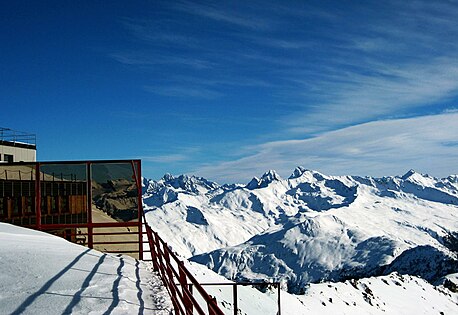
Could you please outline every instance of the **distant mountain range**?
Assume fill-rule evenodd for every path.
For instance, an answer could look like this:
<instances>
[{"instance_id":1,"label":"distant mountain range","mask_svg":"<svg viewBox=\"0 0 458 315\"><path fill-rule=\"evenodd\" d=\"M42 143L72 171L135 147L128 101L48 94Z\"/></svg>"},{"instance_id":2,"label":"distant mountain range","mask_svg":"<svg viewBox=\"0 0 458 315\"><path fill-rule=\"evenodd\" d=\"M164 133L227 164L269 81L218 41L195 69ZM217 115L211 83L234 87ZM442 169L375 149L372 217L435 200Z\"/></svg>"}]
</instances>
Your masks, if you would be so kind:
<instances>
[{"instance_id":1,"label":"distant mountain range","mask_svg":"<svg viewBox=\"0 0 458 315\"><path fill-rule=\"evenodd\" d=\"M387 275L394 272L419 276L434 284L443 281L443 276L458 273L458 175L453 175L441 179L418 173L412 170L403 175L378 178L349 176L329 176L313 171L298 166L289 178L283 179L274 171L268 171L259 178L254 178L247 184L220 185L200 177L182 175L177 177L168 174L158 181L143 179L143 198L148 221L178 254L205 265L229 279L242 280L266 280L281 281L290 293L303 293L309 283L328 281L340 282L350 279Z\"/></svg>"}]
</instances>

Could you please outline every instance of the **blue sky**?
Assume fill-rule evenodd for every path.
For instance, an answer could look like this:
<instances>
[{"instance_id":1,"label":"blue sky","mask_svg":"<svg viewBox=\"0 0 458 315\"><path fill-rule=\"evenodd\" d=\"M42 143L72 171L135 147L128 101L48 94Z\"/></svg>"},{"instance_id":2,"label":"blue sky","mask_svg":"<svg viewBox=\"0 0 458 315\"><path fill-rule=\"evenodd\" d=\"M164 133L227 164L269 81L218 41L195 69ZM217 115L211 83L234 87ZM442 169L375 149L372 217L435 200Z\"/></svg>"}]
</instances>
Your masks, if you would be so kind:
<instances>
[{"instance_id":1,"label":"blue sky","mask_svg":"<svg viewBox=\"0 0 458 315\"><path fill-rule=\"evenodd\" d=\"M458 173L458 3L453 1L205 1L13 1L3 4L0 13L0 73L2 80L0 86L1 126L37 133L38 160L66 160L142 158L144 176L157 179L166 172L196 174L221 182L243 182L270 169L275 169L283 176L288 176L297 164L329 174L386 175L401 174L411 168L438 176Z\"/></svg>"}]
</instances>

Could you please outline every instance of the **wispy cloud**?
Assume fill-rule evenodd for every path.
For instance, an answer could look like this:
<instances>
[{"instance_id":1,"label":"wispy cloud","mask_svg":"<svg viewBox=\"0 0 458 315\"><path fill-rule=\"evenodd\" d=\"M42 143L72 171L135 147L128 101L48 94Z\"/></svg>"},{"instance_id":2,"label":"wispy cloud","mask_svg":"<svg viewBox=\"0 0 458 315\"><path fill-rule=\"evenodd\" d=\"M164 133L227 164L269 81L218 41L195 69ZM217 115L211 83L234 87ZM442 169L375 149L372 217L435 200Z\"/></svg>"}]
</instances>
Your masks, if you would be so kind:
<instances>
[{"instance_id":1,"label":"wispy cloud","mask_svg":"<svg viewBox=\"0 0 458 315\"><path fill-rule=\"evenodd\" d=\"M405 119L387 120L358 125L323 134L309 139L269 142L251 148L252 153L236 160L196 168L193 173L222 182L246 182L253 176L258 176L270 169L275 169L283 176L288 176L296 166L301 165L307 168L317 170L330 175L371 175L376 176L399 175L411 168L438 176L447 176L452 172L457 173L458 147L454 145L458 140L458 113L448 113L444 114Z\"/></svg>"},{"instance_id":2,"label":"wispy cloud","mask_svg":"<svg viewBox=\"0 0 458 315\"><path fill-rule=\"evenodd\" d=\"M194 98L213 99L220 97L222 94L214 90L198 87L174 86L169 85L167 86L157 86L151 85L149 86L144 86L144 90L160 95L165 96L185 98L190 97Z\"/></svg>"},{"instance_id":3,"label":"wispy cloud","mask_svg":"<svg viewBox=\"0 0 458 315\"><path fill-rule=\"evenodd\" d=\"M342 126L346 124L357 123L397 115L404 115L417 108L440 101L444 101L458 93L458 59L450 58L439 58L423 65L417 63L394 66L390 64L372 64L370 74L352 73L354 72L328 73L325 77L313 82L305 80L295 82L304 87L304 94L311 89L321 93L319 101L313 107L309 107L305 113L292 115L284 118L285 124L289 125L294 131L307 132L315 132L329 129L329 126Z\"/></svg>"},{"instance_id":4,"label":"wispy cloud","mask_svg":"<svg viewBox=\"0 0 458 315\"><path fill-rule=\"evenodd\" d=\"M258 174L269 168L281 170L292 168L306 157L306 162L319 167L328 163L340 167L328 171L350 169L357 156L366 158L357 171L380 171L380 165L389 165L388 153L397 156L396 146L419 152L408 143L432 148L455 157L454 145L441 146L440 143L454 143L452 128L441 131L441 141L421 142L413 136L423 132L409 122L435 123L429 134L439 133L434 128L439 128L438 117L449 123L451 115L425 116L425 120L391 120L397 135L387 129L388 119L436 114L448 109L450 115L458 106L454 101L458 95L458 4L451 1L391 1L351 5L345 10L338 6L286 5L277 3L266 5L260 2L229 4L204 4L185 1L169 5L165 20L137 21L133 19L124 21L126 28L147 47L129 54L125 53L112 54L112 58L126 65L142 67L164 66L165 72L151 74L153 79L144 83L144 89L157 95L208 100L218 99L227 108L232 108L230 102L239 102L245 95L264 111L259 117L246 117L243 111L231 117L256 125L255 119L263 118L272 128L260 135L250 131L250 143L282 139L300 138L308 140L294 140L255 145L255 153L241 159L199 169L212 177L211 170L221 178L241 176L243 170ZM368 136L354 135L366 146L360 147L345 137L355 130ZM406 161L412 162L416 159L405 151ZM349 146L331 140L330 136L334 136ZM399 124L414 131L405 133ZM158 53L165 44L167 54ZM153 44L158 50L147 52ZM428 154L426 149L419 153ZM354 125L356 129L345 128Z\"/></svg>"},{"instance_id":5,"label":"wispy cloud","mask_svg":"<svg viewBox=\"0 0 458 315\"><path fill-rule=\"evenodd\" d=\"M265 20L258 17L254 14L248 15L244 15L240 14L238 10L231 10L231 6L228 5L223 9L210 5L204 5L190 2L186 1L179 3L175 4L175 8L189 14L195 15L211 19L215 21L228 23L237 26L252 29L266 29L270 28L268 21Z\"/></svg>"},{"instance_id":6,"label":"wispy cloud","mask_svg":"<svg viewBox=\"0 0 458 315\"><path fill-rule=\"evenodd\" d=\"M189 156L184 154L169 154L165 155L145 156L141 157L142 160L147 162L162 163L172 163L181 162L185 161L189 159Z\"/></svg>"},{"instance_id":7,"label":"wispy cloud","mask_svg":"<svg viewBox=\"0 0 458 315\"><path fill-rule=\"evenodd\" d=\"M166 65L180 65L194 68L199 69L203 69L210 68L215 65L208 60L204 60L190 57L173 56L171 55L165 56L154 53L147 54L147 53L113 53L109 56L117 61L124 64L138 66Z\"/></svg>"},{"instance_id":8,"label":"wispy cloud","mask_svg":"<svg viewBox=\"0 0 458 315\"><path fill-rule=\"evenodd\" d=\"M161 152L154 150L154 148L151 148L149 154L139 157L137 157L148 163L149 162L163 164L169 164L173 163L175 164L186 163L192 160L197 155L201 152L201 148L197 146L175 146L172 148L158 148Z\"/></svg>"},{"instance_id":9,"label":"wispy cloud","mask_svg":"<svg viewBox=\"0 0 458 315\"><path fill-rule=\"evenodd\" d=\"M195 76L175 75L171 76L171 82L193 83L197 83L203 86L215 86L213 87L222 86L231 86L254 87L272 87L272 84L267 81L262 79L242 77L230 76L225 76L224 74L220 74L215 78Z\"/></svg>"},{"instance_id":10,"label":"wispy cloud","mask_svg":"<svg viewBox=\"0 0 458 315\"><path fill-rule=\"evenodd\" d=\"M298 62L295 69L284 69L276 73L286 81L293 82L290 86L278 91L278 98L303 105L295 112L281 118L288 131L300 134L313 134L354 124L380 119L436 113L444 109L446 103L458 95L458 48L455 40L458 36L458 21L455 17L458 12L457 3L416 1L398 5L400 10L391 15L381 15L365 26L364 30L356 29L333 43L333 53L322 55L325 59L317 60L316 64ZM444 105L435 110L434 105L441 102ZM457 104L450 103L449 107L456 108Z\"/></svg>"}]
</instances>

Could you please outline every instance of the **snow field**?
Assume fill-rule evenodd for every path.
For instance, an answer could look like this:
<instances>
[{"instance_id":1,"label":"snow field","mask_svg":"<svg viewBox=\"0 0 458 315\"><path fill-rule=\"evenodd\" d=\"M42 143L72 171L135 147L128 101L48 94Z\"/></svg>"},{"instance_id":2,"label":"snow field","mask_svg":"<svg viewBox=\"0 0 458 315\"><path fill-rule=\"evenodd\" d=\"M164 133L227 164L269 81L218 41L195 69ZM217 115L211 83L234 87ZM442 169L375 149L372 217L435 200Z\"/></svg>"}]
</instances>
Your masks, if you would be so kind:
<instances>
[{"instance_id":1,"label":"snow field","mask_svg":"<svg viewBox=\"0 0 458 315\"><path fill-rule=\"evenodd\" d=\"M0 223L0 314L144 314L169 314L171 304L168 295L159 278L149 270L149 265L127 256L106 254L71 243L61 238L37 231Z\"/></svg>"}]
</instances>

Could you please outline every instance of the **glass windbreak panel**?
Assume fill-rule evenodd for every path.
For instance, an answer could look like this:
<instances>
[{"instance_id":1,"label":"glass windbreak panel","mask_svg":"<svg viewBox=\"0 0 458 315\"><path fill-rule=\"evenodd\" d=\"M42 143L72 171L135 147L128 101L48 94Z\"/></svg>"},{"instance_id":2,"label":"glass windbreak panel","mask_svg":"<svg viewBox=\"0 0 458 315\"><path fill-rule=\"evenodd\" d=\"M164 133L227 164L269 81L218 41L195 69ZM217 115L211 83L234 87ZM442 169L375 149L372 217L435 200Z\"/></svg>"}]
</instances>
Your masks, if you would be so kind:
<instances>
[{"instance_id":1,"label":"glass windbreak panel","mask_svg":"<svg viewBox=\"0 0 458 315\"><path fill-rule=\"evenodd\" d=\"M34 199L35 201L35 164L6 165L0 163L0 221L12 223L20 225L28 225L35 224L36 220Z\"/></svg>"},{"instance_id":2,"label":"glass windbreak panel","mask_svg":"<svg viewBox=\"0 0 458 315\"><path fill-rule=\"evenodd\" d=\"M87 223L87 167L85 163L81 164L62 163L56 164L46 164L40 164L41 205L41 220L42 224L83 224Z\"/></svg>"},{"instance_id":3,"label":"glass windbreak panel","mask_svg":"<svg viewBox=\"0 0 458 315\"><path fill-rule=\"evenodd\" d=\"M134 165L130 162L124 163L94 163L91 165L92 187L92 199L93 207L92 216L93 222L110 222L110 220L121 222L138 221L138 191L134 175Z\"/></svg>"},{"instance_id":4,"label":"glass windbreak panel","mask_svg":"<svg viewBox=\"0 0 458 315\"><path fill-rule=\"evenodd\" d=\"M272 284L263 283L246 286L240 285L237 286L238 296L238 313L245 314L249 314L254 309L259 310L260 313L267 315L275 315L280 313L278 302L278 297L280 293L279 289L276 285ZM253 290L254 288L262 292L265 298L260 302L247 299L240 298L246 296L250 294L249 292Z\"/></svg>"}]
</instances>

